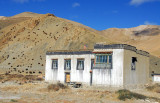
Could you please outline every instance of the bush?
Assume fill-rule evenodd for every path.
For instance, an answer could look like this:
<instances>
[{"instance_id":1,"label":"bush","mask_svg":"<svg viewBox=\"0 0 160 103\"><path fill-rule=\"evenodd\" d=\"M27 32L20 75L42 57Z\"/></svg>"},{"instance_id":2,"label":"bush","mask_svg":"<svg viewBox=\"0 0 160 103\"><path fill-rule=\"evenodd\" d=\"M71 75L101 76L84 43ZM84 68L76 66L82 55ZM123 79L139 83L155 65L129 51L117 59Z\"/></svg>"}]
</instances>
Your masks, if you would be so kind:
<instances>
[{"instance_id":1,"label":"bush","mask_svg":"<svg viewBox=\"0 0 160 103\"><path fill-rule=\"evenodd\" d=\"M61 83L57 83L57 84L61 89L65 89L69 87Z\"/></svg>"},{"instance_id":2,"label":"bush","mask_svg":"<svg viewBox=\"0 0 160 103\"><path fill-rule=\"evenodd\" d=\"M11 99L11 102L19 102L17 100Z\"/></svg>"},{"instance_id":3,"label":"bush","mask_svg":"<svg viewBox=\"0 0 160 103\"><path fill-rule=\"evenodd\" d=\"M60 89L65 89L69 87L61 83L56 83L58 84L52 84L48 85L47 90L48 88L48 91L52 90L57 91Z\"/></svg>"},{"instance_id":4,"label":"bush","mask_svg":"<svg viewBox=\"0 0 160 103\"><path fill-rule=\"evenodd\" d=\"M138 99L146 99L147 97L143 95L136 93L134 93L128 90L124 89L120 90L119 89L116 93L118 94L118 99L126 101L124 100L129 99L135 98Z\"/></svg>"},{"instance_id":5,"label":"bush","mask_svg":"<svg viewBox=\"0 0 160 103\"><path fill-rule=\"evenodd\" d=\"M51 90L58 91L59 89L59 87L55 84L50 84L50 86L49 84L47 88L49 92Z\"/></svg>"},{"instance_id":6,"label":"bush","mask_svg":"<svg viewBox=\"0 0 160 103\"><path fill-rule=\"evenodd\" d=\"M146 89L150 91L154 91L155 92L160 93L160 85L159 84L155 84L153 85L147 86Z\"/></svg>"}]
</instances>

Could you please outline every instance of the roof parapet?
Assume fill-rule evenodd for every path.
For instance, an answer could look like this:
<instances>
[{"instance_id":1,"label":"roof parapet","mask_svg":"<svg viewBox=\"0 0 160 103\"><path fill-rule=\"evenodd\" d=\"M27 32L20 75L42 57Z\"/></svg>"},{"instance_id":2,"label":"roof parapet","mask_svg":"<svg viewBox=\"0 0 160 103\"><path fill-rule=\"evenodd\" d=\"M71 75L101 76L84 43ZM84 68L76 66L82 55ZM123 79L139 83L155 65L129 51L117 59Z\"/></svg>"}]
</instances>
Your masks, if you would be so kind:
<instances>
[{"instance_id":1,"label":"roof parapet","mask_svg":"<svg viewBox=\"0 0 160 103\"><path fill-rule=\"evenodd\" d=\"M100 44L96 44L94 47L94 49L124 49L133 51L137 53L138 54L146 56L149 56L149 53L148 52L136 49L136 47L126 44L116 44L106 45Z\"/></svg>"}]
</instances>

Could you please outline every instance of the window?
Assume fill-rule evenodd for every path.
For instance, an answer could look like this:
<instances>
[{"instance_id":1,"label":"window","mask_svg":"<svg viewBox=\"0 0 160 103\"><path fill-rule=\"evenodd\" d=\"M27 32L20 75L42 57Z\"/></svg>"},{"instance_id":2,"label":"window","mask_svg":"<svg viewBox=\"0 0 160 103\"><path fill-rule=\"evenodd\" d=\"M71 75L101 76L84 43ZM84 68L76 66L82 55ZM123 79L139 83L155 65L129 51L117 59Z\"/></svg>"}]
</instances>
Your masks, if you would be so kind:
<instances>
[{"instance_id":1,"label":"window","mask_svg":"<svg viewBox=\"0 0 160 103\"><path fill-rule=\"evenodd\" d=\"M84 70L84 59L77 59L77 70Z\"/></svg>"},{"instance_id":2,"label":"window","mask_svg":"<svg viewBox=\"0 0 160 103\"><path fill-rule=\"evenodd\" d=\"M109 57L109 63L112 63L112 55L107 56Z\"/></svg>"},{"instance_id":3,"label":"window","mask_svg":"<svg viewBox=\"0 0 160 103\"><path fill-rule=\"evenodd\" d=\"M98 69L111 69L112 67L112 53L105 53L107 54L103 53L105 54L95 54L96 58L95 60L96 60L94 65L93 68Z\"/></svg>"},{"instance_id":4,"label":"window","mask_svg":"<svg viewBox=\"0 0 160 103\"><path fill-rule=\"evenodd\" d=\"M107 55L96 55L96 63L107 63Z\"/></svg>"},{"instance_id":5,"label":"window","mask_svg":"<svg viewBox=\"0 0 160 103\"><path fill-rule=\"evenodd\" d=\"M58 69L58 60L57 59L53 59L52 62L52 69Z\"/></svg>"},{"instance_id":6,"label":"window","mask_svg":"<svg viewBox=\"0 0 160 103\"><path fill-rule=\"evenodd\" d=\"M131 70L135 70L136 69L136 65L137 59L136 57L132 57Z\"/></svg>"},{"instance_id":7,"label":"window","mask_svg":"<svg viewBox=\"0 0 160 103\"><path fill-rule=\"evenodd\" d=\"M64 69L67 70L71 70L71 60L70 59L66 59L65 62Z\"/></svg>"}]
</instances>

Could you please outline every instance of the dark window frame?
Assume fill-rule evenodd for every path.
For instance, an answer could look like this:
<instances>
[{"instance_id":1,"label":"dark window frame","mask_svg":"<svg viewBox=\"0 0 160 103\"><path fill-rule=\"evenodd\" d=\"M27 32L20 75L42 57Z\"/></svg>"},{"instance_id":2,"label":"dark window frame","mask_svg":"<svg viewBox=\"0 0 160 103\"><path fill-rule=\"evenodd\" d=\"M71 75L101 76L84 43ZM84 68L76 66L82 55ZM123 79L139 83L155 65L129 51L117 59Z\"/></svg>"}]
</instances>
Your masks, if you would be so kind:
<instances>
[{"instance_id":1,"label":"dark window frame","mask_svg":"<svg viewBox=\"0 0 160 103\"><path fill-rule=\"evenodd\" d=\"M52 59L52 65L51 69L58 69L58 59ZM56 61L56 64L53 64L55 63ZM56 65L56 68L55 66Z\"/></svg>"},{"instance_id":2,"label":"dark window frame","mask_svg":"<svg viewBox=\"0 0 160 103\"><path fill-rule=\"evenodd\" d=\"M99 53L101 54L96 53L95 56L95 64L93 65L96 65L92 68L97 69L112 69L113 68L112 64L113 66L113 53ZM97 62L97 60L98 60L98 61Z\"/></svg>"},{"instance_id":3,"label":"dark window frame","mask_svg":"<svg viewBox=\"0 0 160 103\"><path fill-rule=\"evenodd\" d=\"M131 70L136 70L136 67L137 57L132 57L131 66Z\"/></svg>"},{"instance_id":4,"label":"dark window frame","mask_svg":"<svg viewBox=\"0 0 160 103\"><path fill-rule=\"evenodd\" d=\"M78 58L77 61L77 70L84 70L84 63L85 59L83 58ZM81 66L82 64L82 68L79 68L79 62L81 61L82 62Z\"/></svg>"},{"instance_id":5,"label":"dark window frame","mask_svg":"<svg viewBox=\"0 0 160 103\"><path fill-rule=\"evenodd\" d=\"M71 69L71 59L65 59L64 62L64 70L72 70ZM66 65L67 67L67 61L70 61L70 65L69 69L67 69Z\"/></svg>"}]
</instances>

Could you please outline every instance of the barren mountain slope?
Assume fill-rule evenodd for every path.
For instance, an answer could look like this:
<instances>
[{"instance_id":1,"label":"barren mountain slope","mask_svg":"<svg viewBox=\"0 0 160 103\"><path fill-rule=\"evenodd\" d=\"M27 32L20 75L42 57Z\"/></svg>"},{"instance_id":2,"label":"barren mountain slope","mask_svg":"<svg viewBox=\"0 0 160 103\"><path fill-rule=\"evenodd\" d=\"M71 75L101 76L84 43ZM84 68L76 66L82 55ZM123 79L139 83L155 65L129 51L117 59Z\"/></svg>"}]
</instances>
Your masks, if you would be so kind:
<instances>
[{"instance_id":1,"label":"barren mountain slope","mask_svg":"<svg viewBox=\"0 0 160 103\"><path fill-rule=\"evenodd\" d=\"M0 56L1 54L0 61L0 68L9 72L27 73L32 69L32 73L31 70L29 74L35 73L39 73L39 71L44 71L45 65L45 55L47 51L54 50L76 50L83 49L84 45L86 45L89 49L93 49L93 45L98 42L112 43L112 42L103 36L100 35L92 31L96 31L88 27L82 25L78 23L74 23L70 21L60 18L54 16L54 15L50 14L46 14L41 16L32 18L23 22L11 25L5 28L0 30Z\"/></svg>"},{"instance_id":2,"label":"barren mountain slope","mask_svg":"<svg viewBox=\"0 0 160 103\"><path fill-rule=\"evenodd\" d=\"M0 16L0 19L4 18L4 16Z\"/></svg>"},{"instance_id":3,"label":"barren mountain slope","mask_svg":"<svg viewBox=\"0 0 160 103\"><path fill-rule=\"evenodd\" d=\"M150 52L151 54L156 56L160 56L160 26L152 25L143 25L138 27L125 29L112 28L102 31L101 31L103 35L109 38L110 39L114 39L114 40L119 42L133 45L140 49Z\"/></svg>"},{"instance_id":4,"label":"barren mountain slope","mask_svg":"<svg viewBox=\"0 0 160 103\"><path fill-rule=\"evenodd\" d=\"M7 26L21 22L29 19L33 17L36 17L41 15L42 14L38 14L30 12L24 12L22 13L21 13L17 15L10 17L8 17L0 16L0 29L1 29Z\"/></svg>"}]
</instances>

